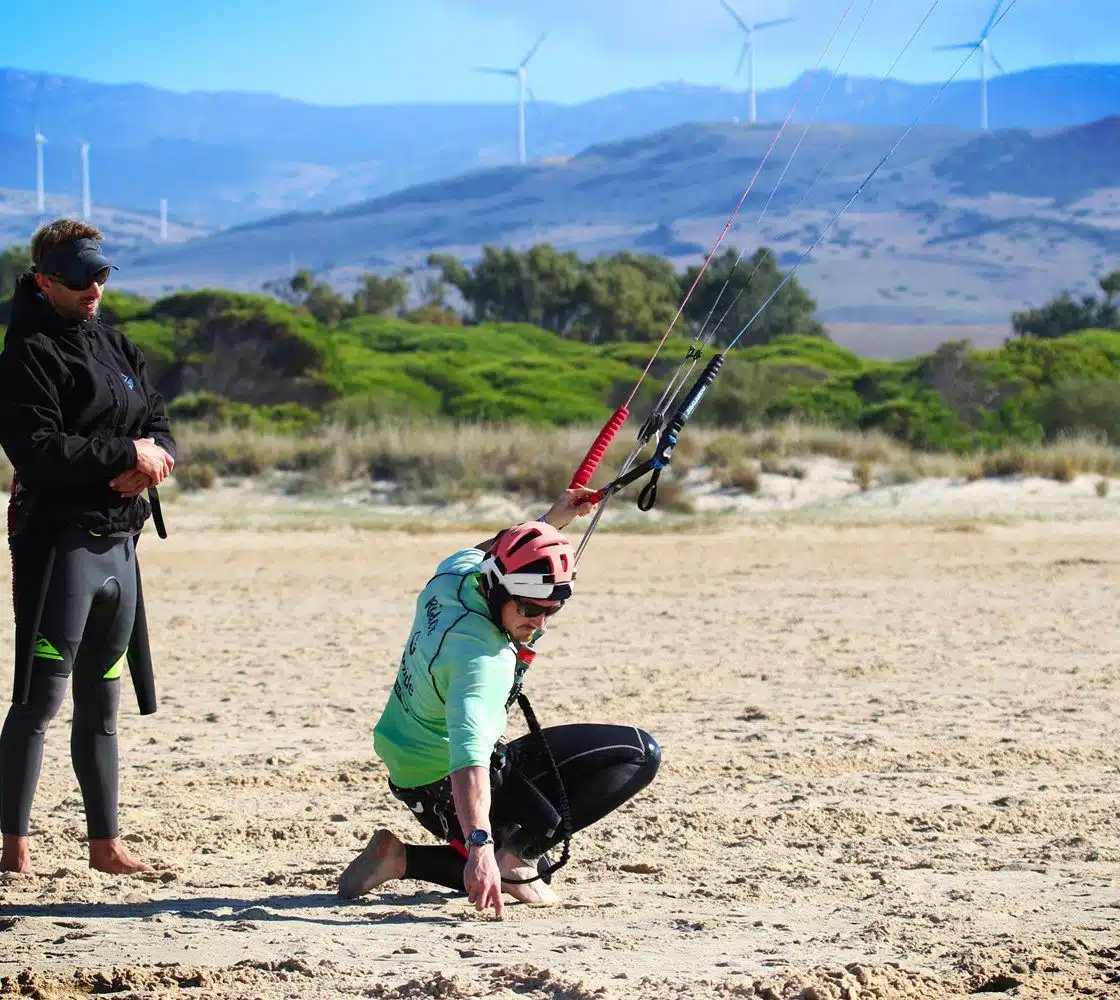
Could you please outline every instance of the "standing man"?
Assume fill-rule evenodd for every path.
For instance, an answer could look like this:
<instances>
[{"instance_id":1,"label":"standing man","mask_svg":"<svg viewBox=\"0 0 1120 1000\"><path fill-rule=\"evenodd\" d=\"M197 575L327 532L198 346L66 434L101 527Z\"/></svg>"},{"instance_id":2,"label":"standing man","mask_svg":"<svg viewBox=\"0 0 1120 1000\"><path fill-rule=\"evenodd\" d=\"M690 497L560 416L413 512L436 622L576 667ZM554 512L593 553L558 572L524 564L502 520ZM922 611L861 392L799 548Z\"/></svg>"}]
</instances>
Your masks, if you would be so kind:
<instances>
[{"instance_id":1,"label":"standing man","mask_svg":"<svg viewBox=\"0 0 1120 1000\"><path fill-rule=\"evenodd\" d=\"M149 382L142 351L98 316L103 289L113 265L103 256L100 231L84 223L61 218L38 229L31 241L32 269L18 279L0 363L0 443L15 470L8 519L16 626L14 695L0 737L0 832L4 835L0 871L30 872L29 819L42 761L46 729L59 710L73 676L72 760L85 806L90 867L117 875L152 870L125 851L118 834L118 752L116 726L122 671L128 665L144 715L156 710L135 540L152 511L143 490L160 485L173 468L176 452L161 396Z\"/></svg>"}]
</instances>

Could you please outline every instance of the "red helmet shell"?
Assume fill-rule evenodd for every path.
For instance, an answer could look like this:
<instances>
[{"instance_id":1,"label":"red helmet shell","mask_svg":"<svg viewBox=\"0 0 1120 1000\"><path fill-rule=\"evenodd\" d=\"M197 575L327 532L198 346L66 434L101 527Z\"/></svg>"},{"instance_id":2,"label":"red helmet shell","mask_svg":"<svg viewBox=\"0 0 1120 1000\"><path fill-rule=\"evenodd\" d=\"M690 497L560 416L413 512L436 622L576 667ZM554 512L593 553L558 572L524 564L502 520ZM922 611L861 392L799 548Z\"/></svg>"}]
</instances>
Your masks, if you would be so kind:
<instances>
[{"instance_id":1,"label":"red helmet shell","mask_svg":"<svg viewBox=\"0 0 1120 1000\"><path fill-rule=\"evenodd\" d=\"M541 600L567 600L570 596L576 575L574 550L569 540L555 527L539 520L516 525L500 533L481 570L491 584L501 586L512 596Z\"/></svg>"}]
</instances>

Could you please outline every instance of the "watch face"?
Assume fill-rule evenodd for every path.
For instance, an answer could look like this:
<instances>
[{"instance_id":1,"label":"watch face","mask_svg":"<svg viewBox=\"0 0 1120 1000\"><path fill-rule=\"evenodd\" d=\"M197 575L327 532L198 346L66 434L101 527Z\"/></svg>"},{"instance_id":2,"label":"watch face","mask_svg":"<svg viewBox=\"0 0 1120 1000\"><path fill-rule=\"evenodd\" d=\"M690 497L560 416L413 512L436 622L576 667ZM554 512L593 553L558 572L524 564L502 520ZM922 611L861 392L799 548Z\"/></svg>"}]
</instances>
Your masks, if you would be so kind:
<instances>
[{"instance_id":1,"label":"watch face","mask_svg":"<svg viewBox=\"0 0 1120 1000\"><path fill-rule=\"evenodd\" d=\"M488 833L483 830L473 830L468 838L468 843L473 846L481 846L486 844L490 838Z\"/></svg>"}]
</instances>

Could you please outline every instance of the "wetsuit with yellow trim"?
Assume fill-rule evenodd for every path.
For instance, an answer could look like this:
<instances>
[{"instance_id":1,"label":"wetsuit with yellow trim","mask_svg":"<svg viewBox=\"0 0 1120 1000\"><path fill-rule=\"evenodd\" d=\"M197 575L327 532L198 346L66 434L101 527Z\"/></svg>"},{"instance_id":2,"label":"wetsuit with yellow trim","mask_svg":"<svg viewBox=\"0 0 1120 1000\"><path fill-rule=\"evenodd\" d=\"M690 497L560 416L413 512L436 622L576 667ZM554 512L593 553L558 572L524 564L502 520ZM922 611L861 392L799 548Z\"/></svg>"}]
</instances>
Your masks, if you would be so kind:
<instances>
[{"instance_id":1,"label":"wetsuit with yellow trim","mask_svg":"<svg viewBox=\"0 0 1120 1000\"><path fill-rule=\"evenodd\" d=\"M0 831L6 835L26 837L49 725L59 711L72 679L74 708L69 751L85 805L88 837L97 839L117 837L118 757L116 724L122 675L127 664L144 715L156 709L136 542L151 509L142 497L124 497L108 486L112 478L136 465L135 439L151 437L174 457L176 450L160 395L148 379L142 351L98 318L77 322L57 314L28 273L19 278L0 362L0 442L15 471L7 526L13 566L13 601L15 616L15 671L12 702L0 734Z\"/></svg>"}]
</instances>

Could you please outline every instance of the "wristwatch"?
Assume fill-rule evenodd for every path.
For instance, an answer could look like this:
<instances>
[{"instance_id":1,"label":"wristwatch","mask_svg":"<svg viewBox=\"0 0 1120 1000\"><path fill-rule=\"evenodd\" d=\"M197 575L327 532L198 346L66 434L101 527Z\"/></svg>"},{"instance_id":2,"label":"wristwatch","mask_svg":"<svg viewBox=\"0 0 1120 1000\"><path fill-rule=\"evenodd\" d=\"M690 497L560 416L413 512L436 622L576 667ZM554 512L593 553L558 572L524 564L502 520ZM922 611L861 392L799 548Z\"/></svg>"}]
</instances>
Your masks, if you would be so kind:
<instances>
[{"instance_id":1,"label":"wristwatch","mask_svg":"<svg viewBox=\"0 0 1120 1000\"><path fill-rule=\"evenodd\" d=\"M488 831L481 829L474 829L466 838L466 844L468 848L480 847L494 843Z\"/></svg>"}]
</instances>

